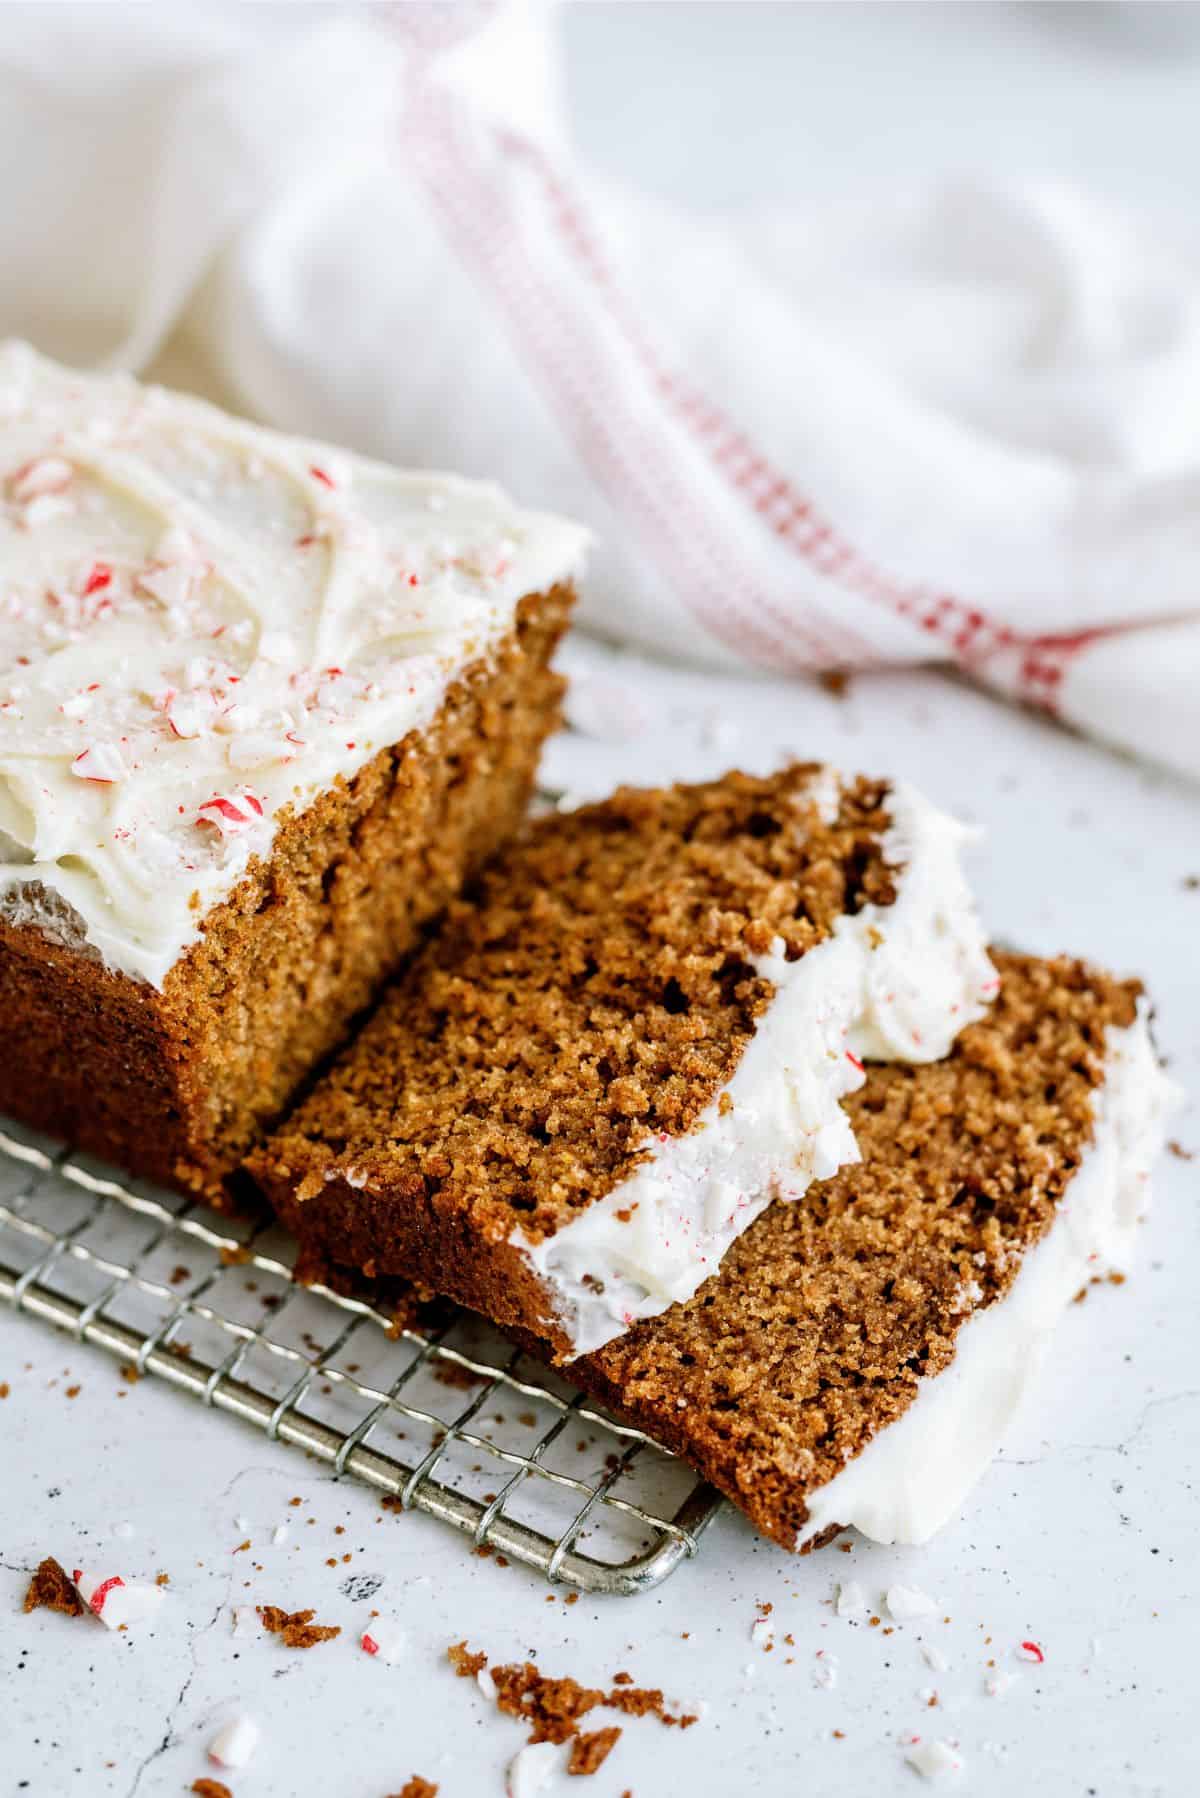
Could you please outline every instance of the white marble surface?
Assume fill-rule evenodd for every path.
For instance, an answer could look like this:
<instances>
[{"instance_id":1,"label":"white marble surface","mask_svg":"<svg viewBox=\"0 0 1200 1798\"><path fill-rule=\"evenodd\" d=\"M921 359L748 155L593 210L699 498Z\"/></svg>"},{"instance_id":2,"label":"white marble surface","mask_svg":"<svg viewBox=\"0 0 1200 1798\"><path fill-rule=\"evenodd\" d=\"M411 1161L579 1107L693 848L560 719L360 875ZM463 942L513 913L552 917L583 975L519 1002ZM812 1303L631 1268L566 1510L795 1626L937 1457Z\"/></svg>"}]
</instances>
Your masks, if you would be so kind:
<instances>
[{"instance_id":1,"label":"white marble surface","mask_svg":"<svg viewBox=\"0 0 1200 1798\"><path fill-rule=\"evenodd\" d=\"M524 1571L471 1557L458 1537L422 1516L383 1517L368 1493L147 1379L125 1391L114 1362L26 1320L0 1315L0 1376L12 1389L0 1406L0 1793L149 1798L180 1792L205 1771L204 1744L231 1710L247 1708L264 1728L253 1765L229 1780L236 1794L383 1798L415 1771L440 1782L445 1798L497 1793L523 1732L447 1671L445 1645L464 1636L503 1660L534 1653L545 1669L600 1681L621 1668L709 1711L687 1734L634 1720L592 1788L599 1798L667 1792L880 1793L920 1789L899 1739L912 1732L958 1741L968 1766L958 1785L978 1793L1189 1793L1200 1775L1194 1716L1200 1397L1198 1161L1164 1159L1138 1271L1122 1289L1098 1288L1065 1318L1045 1380L960 1520L925 1550L835 1549L795 1562L726 1511L704 1540L702 1556L650 1596L566 1605ZM1200 795L934 675L860 678L842 701L814 688L669 673L578 646L575 717L601 735L569 734L550 747L547 776L581 795L621 778L656 779L804 753L905 774L986 828L973 871L994 932L1043 951L1068 946L1145 975L1158 1002L1160 1042L1191 1097L1174 1134L1199 1152L1200 892ZM111 1636L98 1624L17 1610L28 1572L45 1553L147 1577L166 1569L171 1593L154 1627ZM231 1606L253 1600L313 1607L347 1634L306 1654L231 1636ZM937 1598L935 1618L885 1632L832 1613L835 1582L857 1578L873 1602L896 1579ZM403 1620L410 1646L402 1666L386 1667L355 1650L351 1633L372 1605ZM759 1601L772 1602L779 1645L768 1655L749 1637ZM342 1592L349 1572L383 1580L368 1606ZM985 1692L991 1661L1017 1678L1000 1698ZM1013 1652L1028 1637L1044 1645L1045 1665L1025 1665ZM836 1686L817 1686L818 1650L837 1658ZM920 1645L936 1645L950 1667L932 1671Z\"/></svg>"},{"instance_id":2,"label":"white marble surface","mask_svg":"<svg viewBox=\"0 0 1200 1798\"><path fill-rule=\"evenodd\" d=\"M207 1771L203 1748L220 1721L242 1707L262 1723L263 1742L250 1768L227 1777L238 1798L382 1798L420 1771L451 1798L497 1793L523 1732L447 1671L444 1646L465 1635L500 1659L534 1653L545 1669L603 1681L619 1668L709 1710L687 1734L634 1720L588 1793L811 1794L918 1791L900 1736L955 1739L968 1767L946 1786L986 1796L1192 1793L1200 1783L1196 1722L1197 1480L1200 1475L1199 1161L1166 1159L1137 1272L1123 1289L1100 1288L1065 1318L1045 1379L962 1517L924 1551L854 1547L793 1562L726 1511L705 1539L703 1557L648 1597L566 1606L530 1575L469 1556L461 1539L424 1517L380 1517L368 1493L147 1379L126 1389L113 1362L26 1319L0 1319L0 1649L0 1798L152 1798L181 1792ZM1133 43L1127 8L829 7L747 11L744 7L581 7L570 23L574 92L587 151L615 174L650 180L665 195L707 205L835 191L885 169L924 175L944 165L1055 167L1107 182L1131 201L1174 212L1195 197L1195 32L1155 7L1157 46ZM1189 1096L1174 1134L1200 1152L1200 886L1200 795L935 676L860 679L843 702L813 688L672 675L577 650L593 684L580 686L576 717L607 736L573 735L552 746L546 772L572 791L769 762L790 751L908 775L986 828L973 873L995 934L1039 950L1076 949L1145 976L1159 1004L1159 1038ZM111 1636L97 1624L18 1610L28 1572L45 1553L172 1580L154 1629ZM231 1605L255 1599L314 1608L347 1634L305 1655L231 1634ZM937 1598L934 1620L883 1631L835 1617L831 1593L848 1576L877 1596L897 1578ZM410 1645L404 1664L388 1668L354 1650L350 1633L372 1606L403 1619ZM780 1645L767 1655L749 1639L759 1600L772 1602ZM318 1522L270 1543L295 1494ZM383 1581L368 1605L342 1593L351 1571ZM1032 1636L1046 1649L1040 1669L1014 1659L1014 1646ZM985 1692L990 1661L1017 1676L1001 1698ZM833 1689L815 1684L818 1651L838 1657ZM937 1647L950 1665L931 1670L921 1644Z\"/></svg>"}]
</instances>

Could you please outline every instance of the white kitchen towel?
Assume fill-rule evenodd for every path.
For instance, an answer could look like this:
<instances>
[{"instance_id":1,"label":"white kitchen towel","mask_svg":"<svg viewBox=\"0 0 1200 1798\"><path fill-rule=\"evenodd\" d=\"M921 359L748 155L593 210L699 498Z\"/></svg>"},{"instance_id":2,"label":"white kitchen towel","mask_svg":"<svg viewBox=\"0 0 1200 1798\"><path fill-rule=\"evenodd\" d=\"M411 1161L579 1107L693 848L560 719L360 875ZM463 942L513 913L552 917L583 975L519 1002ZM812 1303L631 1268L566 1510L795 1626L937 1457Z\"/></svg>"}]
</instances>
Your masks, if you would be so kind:
<instances>
[{"instance_id":1,"label":"white kitchen towel","mask_svg":"<svg viewBox=\"0 0 1200 1798\"><path fill-rule=\"evenodd\" d=\"M698 222L606 184L574 161L557 78L553 16L533 4L376 6L5 7L0 44L0 149L8 175L1 194L0 326L68 359L174 371L252 416L397 460L498 476L523 500L575 513L599 540L581 617L608 637L722 665L792 671L944 661L1113 743L1200 776L1200 273L1089 196L1054 185L1016 190L948 187L864 207Z\"/></svg>"}]
</instances>

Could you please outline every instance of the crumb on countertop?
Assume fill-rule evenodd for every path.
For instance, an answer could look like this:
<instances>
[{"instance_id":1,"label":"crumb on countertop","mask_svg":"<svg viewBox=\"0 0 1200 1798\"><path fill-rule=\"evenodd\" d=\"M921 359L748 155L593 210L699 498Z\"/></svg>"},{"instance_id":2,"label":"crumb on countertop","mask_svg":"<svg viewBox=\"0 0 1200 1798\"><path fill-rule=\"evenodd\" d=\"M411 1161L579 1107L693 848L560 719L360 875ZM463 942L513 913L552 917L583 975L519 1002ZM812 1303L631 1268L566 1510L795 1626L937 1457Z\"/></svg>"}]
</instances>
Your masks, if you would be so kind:
<instances>
[{"instance_id":1,"label":"crumb on countertop","mask_svg":"<svg viewBox=\"0 0 1200 1798\"><path fill-rule=\"evenodd\" d=\"M24 1599L23 1608L25 1614L39 1608L45 1608L72 1616L82 1614L85 1608L79 1593L63 1567L53 1557L46 1557L41 1561L32 1577Z\"/></svg>"},{"instance_id":2,"label":"crumb on countertop","mask_svg":"<svg viewBox=\"0 0 1200 1798\"><path fill-rule=\"evenodd\" d=\"M280 1607L272 1605L260 1605L255 1607L262 1621L264 1629L281 1637L284 1645L290 1648L306 1649L337 1637L341 1632L340 1626L322 1626L312 1622L316 1611L309 1609L288 1613Z\"/></svg>"}]
</instances>

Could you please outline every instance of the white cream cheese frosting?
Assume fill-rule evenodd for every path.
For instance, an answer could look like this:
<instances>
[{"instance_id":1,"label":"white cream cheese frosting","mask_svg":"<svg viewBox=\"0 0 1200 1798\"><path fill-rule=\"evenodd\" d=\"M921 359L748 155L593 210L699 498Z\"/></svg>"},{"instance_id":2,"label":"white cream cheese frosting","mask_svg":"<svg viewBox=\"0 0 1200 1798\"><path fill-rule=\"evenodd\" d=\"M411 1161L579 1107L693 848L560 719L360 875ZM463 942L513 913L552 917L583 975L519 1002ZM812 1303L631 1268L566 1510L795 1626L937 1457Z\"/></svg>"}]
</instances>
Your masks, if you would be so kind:
<instances>
[{"instance_id":1,"label":"white cream cheese frosting","mask_svg":"<svg viewBox=\"0 0 1200 1798\"><path fill-rule=\"evenodd\" d=\"M1158 1063L1143 1010L1131 1027L1108 1031L1105 1082L1093 1093L1094 1135L1066 1189L1051 1229L1026 1255L1007 1293L960 1326L953 1361L939 1374L922 1381L911 1406L807 1501L809 1515L799 1540L807 1541L832 1525L853 1526L878 1543L923 1543L953 1516L996 1453L1020 1401L1040 1367L1056 1322L1072 1299L1094 1277L1130 1267L1139 1223L1148 1205L1150 1170L1163 1145L1166 1119L1178 1094Z\"/></svg>"},{"instance_id":2,"label":"white cream cheese frosting","mask_svg":"<svg viewBox=\"0 0 1200 1798\"><path fill-rule=\"evenodd\" d=\"M439 474L408 472L243 423L198 400L117 377L75 374L12 342L0 347L0 915L42 926L131 976L159 985L255 855L269 855L280 811L298 809L436 715L450 679L509 631L518 599L578 575L587 533L564 520L517 510L498 487Z\"/></svg>"},{"instance_id":3,"label":"white cream cheese frosting","mask_svg":"<svg viewBox=\"0 0 1200 1798\"><path fill-rule=\"evenodd\" d=\"M864 1058L925 1062L943 1058L960 1029L983 1014L999 983L958 857L969 831L909 787L897 785L888 800L892 822L884 847L889 864L899 869L895 902L841 917L832 935L793 963L774 952L754 962L776 991L726 1085L690 1133L653 1143L632 1175L554 1234L535 1242L518 1231L510 1239L537 1272L574 1355L592 1352L636 1322L689 1298L716 1268L732 1243L775 1198L798 1199L810 1183L859 1158L853 1132L839 1101L862 1083ZM826 774L827 799L836 808L834 777Z\"/></svg>"}]
</instances>

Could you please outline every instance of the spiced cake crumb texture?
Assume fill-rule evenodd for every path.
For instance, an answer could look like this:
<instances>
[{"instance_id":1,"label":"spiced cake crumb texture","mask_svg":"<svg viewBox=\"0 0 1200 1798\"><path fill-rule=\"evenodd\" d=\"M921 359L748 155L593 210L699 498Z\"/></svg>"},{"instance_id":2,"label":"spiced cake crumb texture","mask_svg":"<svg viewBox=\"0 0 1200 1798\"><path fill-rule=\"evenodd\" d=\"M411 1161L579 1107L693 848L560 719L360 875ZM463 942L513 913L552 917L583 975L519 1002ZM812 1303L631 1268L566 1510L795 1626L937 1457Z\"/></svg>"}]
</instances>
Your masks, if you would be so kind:
<instances>
[{"instance_id":1,"label":"spiced cake crumb texture","mask_svg":"<svg viewBox=\"0 0 1200 1798\"><path fill-rule=\"evenodd\" d=\"M496 1709L529 1725L528 1743L573 1743L571 1772L591 1773L606 1759L621 1732L618 1725L584 1736L580 1729L581 1720L599 1707L615 1709L631 1717L653 1716L668 1727L688 1728L698 1720L695 1714L677 1714L668 1708L661 1688L640 1688L627 1683L615 1683L610 1690L584 1686L572 1677L544 1675L533 1660L491 1667ZM449 1647L447 1656L458 1677L475 1679L488 1665L487 1653L470 1651L465 1641Z\"/></svg>"},{"instance_id":2,"label":"spiced cake crumb texture","mask_svg":"<svg viewBox=\"0 0 1200 1798\"><path fill-rule=\"evenodd\" d=\"M965 1318L1005 1297L1028 1251L1045 1236L1094 1132L1093 1095L1104 1079L1106 1030L1133 1025L1140 988L1065 958L1048 961L995 952L1002 988L990 1015L965 1029L948 1060L920 1067L872 1066L866 1085L847 1101L864 1159L811 1189L798 1204L772 1206L732 1248L721 1270L689 1301L572 1365L572 1379L679 1454L737 1503L765 1533L790 1548L804 1539L808 1494L824 1485L912 1405L919 1383L949 1366Z\"/></svg>"},{"instance_id":3,"label":"spiced cake crumb texture","mask_svg":"<svg viewBox=\"0 0 1200 1798\"><path fill-rule=\"evenodd\" d=\"M507 1240L516 1229L533 1243L555 1233L634 1171L655 1139L687 1134L727 1080L772 998L773 986L751 963L775 945L791 963L828 938L839 918L895 897L895 874L884 854L889 789L863 778L840 788L832 817L823 816L813 797L814 765L796 765L768 778L734 774L716 782L654 791L622 790L605 802L532 823L458 903L344 1055L250 1164L273 1204L308 1249L332 1262L421 1280L502 1322L547 1325L546 1298L536 1274Z\"/></svg>"},{"instance_id":4,"label":"spiced cake crumb texture","mask_svg":"<svg viewBox=\"0 0 1200 1798\"><path fill-rule=\"evenodd\" d=\"M222 1205L244 1153L325 1055L337 1047L391 970L472 872L516 830L528 799L542 742L557 720L563 682L546 665L565 625L571 594L560 589L521 604L514 633L492 656L453 683L434 725L381 752L361 771L279 825L269 858L254 860L236 890L205 919L199 940L169 972L160 991L0 916L0 1010L21 1051L0 1054L0 1109L128 1169Z\"/></svg>"},{"instance_id":5,"label":"spiced cake crumb texture","mask_svg":"<svg viewBox=\"0 0 1200 1798\"><path fill-rule=\"evenodd\" d=\"M277 1606L260 1604L256 1609L266 1632L278 1635L285 1646L290 1648L307 1649L340 1636L341 1626L323 1626L314 1623L315 1610L311 1608L290 1613Z\"/></svg>"},{"instance_id":6,"label":"spiced cake crumb texture","mask_svg":"<svg viewBox=\"0 0 1200 1798\"><path fill-rule=\"evenodd\" d=\"M438 1798L439 1786L418 1775L413 1775L407 1781L399 1793L390 1796L392 1798Z\"/></svg>"},{"instance_id":7,"label":"spiced cake crumb texture","mask_svg":"<svg viewBox=\"0 0 1200 1798\"><path fill-rule=\"evenodd\" d=\"M719 1271L691 1298L571 1365L571 1381L686 1460L744 1511L757 1527L787 1548L816 1549L838 1536L837 1519L815 1530L808 1519L817 1495L931 1391L954 1361L960 1330L1008 1297L1031 1252L1048 1238L1068 1189L1096 1144L1097 1100L1118 1076L1110 1056L1115 1039L1141 1031L1147 1060L1154 1060L1139 1019L1139 982L1117 979L1069 957L1046 960L993 950L1002 985L989 1015L966 1028L947 1059L918 1067L872 1064L864 1086L846 1101L864 1159L815 1185L797 1202L773 1204L733 1246ZM552 1347L527 1330L508 1332L533 1354L549 1359ZM403 1281L384 1281L378 1291L404 1307L409 1301ZM1151 1066L1161 1100L1168 1091L1160 1070ZM1162 1110L1145 1146L1152 1158ZM463 1670L477 1672L485 1657L471 1655Z\"/></svg>"},{"instance_id":8,"label":"spiced cake crumb texture","mask_svg":"<svg viewBox=\"0 0 1200 1798\"><path fill-rule=\"evenodd\" d=\"M524 811L541 742L557 718L561 684L546 665L564 624L588 537L569 522L519 509L494 485L409 471L246 423L196 399L114 375L73 372L12 341L0 346L0 819L0 1110L137 1172L219 1201L250 1142L275 1119L467 876L515 827Z\"/></svg>"},{"instance_id":9,"label":"spiced cake crumb texture","mask_svg":"<svg viewBox=\"0 0 1200 1798\"><path fill-rule=\"evenodd\" d=\"M63 1567L53 1557L46 1557L39 1564L32 1577L24 1598L23 1611L29 1613L39 1608L45 1608L72 1616L82 1615L85 1607L75 1585Z\"/></svg>"}]
</instances>

